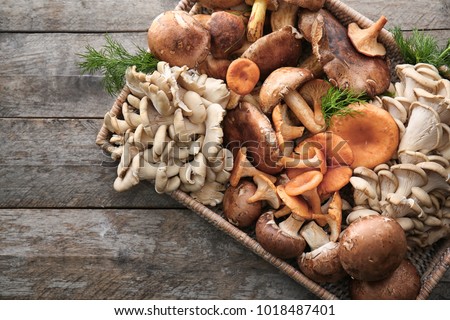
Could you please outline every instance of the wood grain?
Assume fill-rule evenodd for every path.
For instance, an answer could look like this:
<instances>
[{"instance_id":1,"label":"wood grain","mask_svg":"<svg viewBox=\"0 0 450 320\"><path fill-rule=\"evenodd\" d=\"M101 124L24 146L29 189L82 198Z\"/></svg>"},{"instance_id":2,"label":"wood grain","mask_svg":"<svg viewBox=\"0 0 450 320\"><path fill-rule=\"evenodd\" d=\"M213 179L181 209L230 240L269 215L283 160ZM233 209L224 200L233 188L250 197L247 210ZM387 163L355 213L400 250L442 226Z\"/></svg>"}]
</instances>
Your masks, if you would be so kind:
<instances>
[{"instance_id":1,"label":"wood grain","mask_svg":"<svg viewBox=\"0 0 450 320\"><path fill-rule=\"evenodd\" d=\"M94 297L100 299L317 299L299 285L216 229L189 210L30 210L4 210L0 211L0 289L0 299L82 299Z\"/></svg>"},{"instance_id":2,"label":"wood grain","mask_svg":"<svg viewBox=\"0 0 450 320\"><path fill-rule=\"evenodd\" d=\"M105 207L150 208L182 208L180 204L168 196L157 194L151 184L143 183L129 191L121 193L116 192L112 187L116 174L116 164L95 145L95 139L102 122L95 119L0 119L0 130L6 138L0 147L1 156L0 161L0 207L6 208L21 207L52 207L101 208Z\"/></svg>"},{"instance_id":3,"label":"wood grain","mask_svg":"<svg viewBox=\"0 0 450 320\"><path fill-rule=\"evenodd\" d=\"M173 9L179 1L173 0L158 1L154 0L137 0L130 2L117 0L79 1L48 1L4 0L0 9L0 31L17 32L25 31L30 32L41 32L50 30L54 32L114 32L145 31L158 13ZM372 20L378 19L381 15L385 15L389 21L387 27L389 28L398 25L407 30L415 27L429 29L447 29L449 25L450 6L448 0L431 0L419 1L401 0L395 1L373 0L347 0L342 1Z\"/></svg>"}]
</instances>

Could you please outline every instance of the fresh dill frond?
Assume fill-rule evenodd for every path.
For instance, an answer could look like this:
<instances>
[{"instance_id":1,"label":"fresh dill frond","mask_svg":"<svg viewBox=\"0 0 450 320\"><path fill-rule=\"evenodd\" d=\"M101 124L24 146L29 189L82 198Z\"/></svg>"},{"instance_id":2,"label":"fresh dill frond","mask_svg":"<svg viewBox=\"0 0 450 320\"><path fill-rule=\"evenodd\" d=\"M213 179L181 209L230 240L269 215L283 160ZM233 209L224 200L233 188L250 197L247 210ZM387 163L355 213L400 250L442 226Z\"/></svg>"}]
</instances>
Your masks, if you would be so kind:
<instances>
[{"instance_id":1,"label":"fresh dill frond","mask_svg":"<svg viewBox=\"0 0 450 320\"><path fill-rule=\"evenodd\" d=\"M326 95L322 97L322 111L327 127L330 125L331 118L334 116L354 116L360 112L348 107L354 103L361 103L366 102L370 99L365 93L355 94L351 90L347 89L340 89L333 86L328 90Z\"/></svg>"},{"instance_id":2,"label":"fresh dill frond","mask_svg":"<svg viewBox=\"0 0 450 320\"><path fill-rule=\"evenodd\" d=\"M434 37L416 29L413 30L411 36L407 38L404 36L403 32L399 27L395 27L391 31L397 44L401 54L406 63L410 64L425 63L430 64L441 70L441 69L450 66L450 39L447 43L446 48L440 48L437 41Z\"/></svg>"},{"instance_id":3,"label":"fresh dill frond","mask_svg":"<svg viewBox=\"0 0 450 320\"><path fill-rule=\"evenodd\" d=\"M103 75L103 85L105 89L109 94L113 95L119 92L123 87L125 83L125 72L127 68L134 65L138 71L148 73L155 70L158 61L153 55L142 48L136 46L137 52L133 54L127 51L122 44L113 39L109 35L105 35L106 44L99 51L90 45L86 46L86 52L77 55L83 59L79 64L82 73L94 74L96 72L101 72Z\"/></svg>"}]
</instances>

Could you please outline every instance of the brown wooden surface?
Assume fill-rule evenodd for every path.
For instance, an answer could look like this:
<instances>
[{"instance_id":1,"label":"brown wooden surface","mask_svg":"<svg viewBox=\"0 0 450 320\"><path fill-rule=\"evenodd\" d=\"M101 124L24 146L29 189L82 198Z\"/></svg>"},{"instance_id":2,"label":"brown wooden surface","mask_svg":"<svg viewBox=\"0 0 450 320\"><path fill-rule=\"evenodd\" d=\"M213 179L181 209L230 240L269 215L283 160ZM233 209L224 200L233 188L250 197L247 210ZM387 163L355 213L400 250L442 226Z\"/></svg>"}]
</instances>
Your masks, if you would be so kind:
<instances>
[{"instance_id":1,"label":"brown wooden surface","mask_svg":"<svg viewBox=\"0 0 450 320\"><path fill-rule=\"evenodd\" d=\"M98 49L104 42L103 34L107 32L131 50L137 45L146 46L145 31L153 18L161 12L174 8L178 1L139 0L135 1L3 0L0 9L0 130L1 134L0 157L0 299L292 299L315 299L314 295L187 209L167 196L156 194L150 185L142 184L126 193L117 193L111 188L115 177L114 165L94 144L104 114L115 99L103 92L100 76L82 76L77 66L78 56L88 43ZM383 13L389 20L387 28L398 25L405 31L415 27L428 30L444 44L450 36L450 0L406 1L347 0L346 3L374 21ZM430 299L450 299L450 271L432 292Z\"/></svg>"}]
</instances>

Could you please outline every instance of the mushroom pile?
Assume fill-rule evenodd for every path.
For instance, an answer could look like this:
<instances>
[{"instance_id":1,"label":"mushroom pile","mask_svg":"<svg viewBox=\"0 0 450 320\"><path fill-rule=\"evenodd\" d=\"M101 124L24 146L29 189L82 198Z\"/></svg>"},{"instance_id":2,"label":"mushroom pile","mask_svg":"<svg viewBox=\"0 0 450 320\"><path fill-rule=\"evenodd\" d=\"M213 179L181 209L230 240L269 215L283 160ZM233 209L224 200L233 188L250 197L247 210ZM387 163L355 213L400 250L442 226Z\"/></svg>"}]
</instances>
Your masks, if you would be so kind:
<instances>
[{"instance_id":1,"label":"mushroom pile","mask_svg":"<svg viewBox=\"0 0 450 320\"><path fill-rule=\"evenodd\" d=\"M344 27L324 6L325 0L237 0L233 1L198 0L203 12L192 14L180 10L164 12L153 20L147 34L149 50L160 62L153 74L144 74L131 67L126 71L126 82L130 92L122 106L122 120L111 113L105 115L105 127L114 134L108 142L113 159L120 159L114 188L118 191L126 190L143 180L153 180L158 194L180 189L204 204L214 206L223 202L223 214L229 222L244 230L251 230L262 247L278 258L292 260L305 275L317 282L336 282L351 276L353 297L372 297L376 286L387 290L389 299L415 297L420 286L416 269L405 262L408 245L427 246L450 234L449 163L450 84L439 78L437 71L424 65L399 65L396 69L401 82L394 84L396 97L381 96L391 87L390 70L385 48L376 39L387 20L384 16L366 30L355 24ZM356 103L348 106L353 116L332 116L329 124L322 109L322 99L333 86L373 98L371 104ZM391 284L406 272L415 279L406 295L392 295ZM353 194L348 198L344 190L350 186Z\"/></svg>"},{"instance_id":2,"label":"mushroom pile","mask_svg":"<svg viewBox=\"0 0 450 320\"><path fill-rule=\"evenodd\" d=\"M104 120L105 127L113 134L109 142L111 155L115 160L120 158L114 187L115 191L125 191L145 179L154 182L156 193L169 193L178 189L187 192L195 199L204 204L214 206L222 202L225 186L228 181L233 164L232 152L222 147L223 133L221 123L226 113L225 107L229 99L229 91L223 81L202 75L186 66L182 67L170 67L167 62L159 62L156 71L150 74L139 73L134 66L127 69L125 77L127 85L130 91L122 105L121 119L111 112L106 113Z\"/></svg>"},{"instance_id":3,"label":"mushroom pile","mask_svg":"<svg viewBox=\"0 0 450 320\"><path fill-rule=\"evenodd\" d=\"M356 206L346 219L348 224L358 217L373 214L379 214L396 219L406 232L410 247L418 246L423 247L431 245L437 241L450 235L450 186L449 182L450 168L449 162L450 156L450 81L440 77L438 70L433 66L421 63L416 65L396 65L396 71L400 81L395 83L395 97L385 96L377 99L378 104L394 117L400 132L400 140L397 151L389 161L370 169L363 167L355 168L350 182L354 189L354 200Z\"/></svg>"}]
</instances>

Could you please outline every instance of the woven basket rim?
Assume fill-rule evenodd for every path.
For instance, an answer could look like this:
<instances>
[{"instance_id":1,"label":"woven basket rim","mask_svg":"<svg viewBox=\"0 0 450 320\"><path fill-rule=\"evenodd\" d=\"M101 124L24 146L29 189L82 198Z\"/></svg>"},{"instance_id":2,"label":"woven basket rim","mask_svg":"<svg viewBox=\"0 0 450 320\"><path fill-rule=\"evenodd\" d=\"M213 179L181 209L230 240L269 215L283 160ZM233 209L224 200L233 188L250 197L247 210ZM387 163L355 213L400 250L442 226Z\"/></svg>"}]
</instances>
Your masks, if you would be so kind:
<instances>
[{"instance_id":1,"label":"woven basket rim","mask_svg":"<svg viewBox=\"0 0 450 320\"><path fill-rule=\"evenodd\" d=\"M245 232L231 224L219 214L208 207L200 203L182 191L178 190L170 193L171 197L203 218L220 230L233 238L242 245L268 262L321 299L330 300L335 300L339 298L321 285L316 283L308 278L296 268L285 261L274 256L265 250L257 241L252 238ZM422 285L417 300L427 299L434 288L439 282L450 266L450 239L443 239L434 246L436 251L428 267L422 275ZM327 0L325 4L325 8L335 15L344 25L354 21L363 28L370 26L373 22L339 0ZM380 40L385 46L387 50L387 55L392 61L403 62L399 53L398 48L392 35L389 31L383 29L380 36ZM107 151L114 146L108 142L110 134L104 123L98 133L95 143ZM130 91L126 84L113 104L109 112L117 116L121 114L121 107ZM189 12L193 14L197 12L201 9L197 1L187 0L181 0L175 8L175 10L181 10Z\"/></svg>"}]
</instances>

